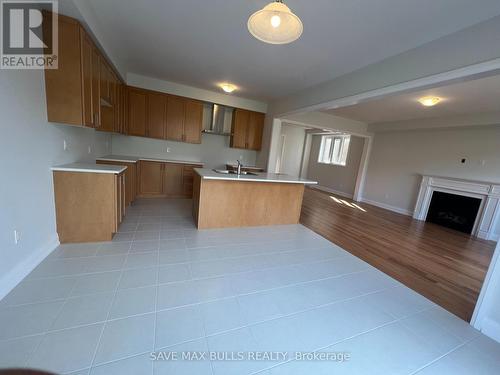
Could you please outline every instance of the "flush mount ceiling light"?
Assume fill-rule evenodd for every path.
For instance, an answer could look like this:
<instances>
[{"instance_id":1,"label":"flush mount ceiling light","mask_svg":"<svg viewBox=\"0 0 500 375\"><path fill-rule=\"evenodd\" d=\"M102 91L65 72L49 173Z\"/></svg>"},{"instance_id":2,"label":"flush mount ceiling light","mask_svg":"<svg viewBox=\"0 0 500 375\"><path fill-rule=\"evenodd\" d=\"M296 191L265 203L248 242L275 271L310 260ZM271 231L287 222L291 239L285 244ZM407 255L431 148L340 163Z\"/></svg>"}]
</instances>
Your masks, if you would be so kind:
<instances>
[{"instance_id":1,"label":"flush mount ceiling light","mask_svg":"<svg viewBox=\"0 0 500 375\"><path fill-rule=\"evenodd\" d=\"M292 13L290 9L284 4L282 0L278 0L269 4L262 9L251 15L247 24L249 32L257 39L266 43L273 44L288 44L298 39L301 35L303 31L303 25L299 17Z\"/></svg>"},{"instance_id":2,"label":"flush mount ceiling light","mask_svg":"<svg viewBox=\"0 0 500 375\"><path fill-rule=\"evenodd\" d=\"M221 89L227 93L231 93L237 89L238 88L234 85L230 83L223 83L219 85L221 86L219 87L223 88Z\"/></svg>"},{"instance_id":3,"label":"flush mount ceiling light","mask_svg":"<svg viewBox=\"0 0 500 375\"><path fill-rule=\"evenodd\" d=\"M432 96L427 96L419 99L418 100L422 105L427 107L431 107L439 103L442 99L443 98Z\"/></svg>"}]
</instances>

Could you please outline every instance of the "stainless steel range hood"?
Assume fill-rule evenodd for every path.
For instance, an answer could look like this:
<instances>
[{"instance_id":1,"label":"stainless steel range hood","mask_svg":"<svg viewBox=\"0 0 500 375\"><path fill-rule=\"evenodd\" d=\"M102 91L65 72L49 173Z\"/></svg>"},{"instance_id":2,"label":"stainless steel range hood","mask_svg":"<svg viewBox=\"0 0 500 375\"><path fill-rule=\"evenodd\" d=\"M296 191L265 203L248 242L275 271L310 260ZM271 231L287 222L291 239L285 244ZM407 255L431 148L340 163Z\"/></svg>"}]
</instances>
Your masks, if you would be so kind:
<instances>
[{"instance_id":1,"label":"stainless steel range hood","mask_svg":"<svg viewBox=\"0 0 500 375\"><path fill-rule=\"evenodd\" d=\"M204 133L227 136L231 135L232 120L234 108L216 104L206 104L204 109L203 130Z\"/></svg>"}]
</instances>

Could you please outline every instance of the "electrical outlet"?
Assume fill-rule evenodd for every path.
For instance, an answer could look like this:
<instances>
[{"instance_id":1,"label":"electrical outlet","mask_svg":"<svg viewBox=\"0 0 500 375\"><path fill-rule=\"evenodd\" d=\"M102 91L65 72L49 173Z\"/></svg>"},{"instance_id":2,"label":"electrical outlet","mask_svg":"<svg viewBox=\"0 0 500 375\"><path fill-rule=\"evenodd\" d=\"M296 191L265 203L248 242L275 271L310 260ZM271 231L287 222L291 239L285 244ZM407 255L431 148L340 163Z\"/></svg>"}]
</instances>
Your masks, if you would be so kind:
<instances>
[{"instance_id":1,"label":"electrical outlet","mask_svg":"<svg viewBox=\"0 0 500 375\"><path fill-rule=\"evenodd\" d=\"M64 140L63 143L63 149L65 152L68 148L68 144L66 140Z\"/></svg>"},{"instance_id":2,"label":"electrical outlet","mask_svg":"<svg viewBox=\"0 0 500 375\"><path fill-rule=\"evenodd\" d=\"M20 240L21 240L21 236L19 231L18 230L14 230L14 242L16 245L19 244Z\"/></svg>"},{"instance_id":3,"label":"electrical outlet","mask_svg":"<svg viewBox=\"0 0 500 375\"><path fill-rule=\"evenodd\" d=\"M88 154L91 154L92 152L92 148L90 144L88 147Z\"/></svg>"},{"instance_id":4,"label":"electrical outlet","mask_svg":"<svg viewBox=\"0 0 500 375\"><path fill-rule=\"evenodd\" d=\"M171 152L171 148L170 147L166 147L166 152L169 153Z\"/></svg>"}]
</instances>

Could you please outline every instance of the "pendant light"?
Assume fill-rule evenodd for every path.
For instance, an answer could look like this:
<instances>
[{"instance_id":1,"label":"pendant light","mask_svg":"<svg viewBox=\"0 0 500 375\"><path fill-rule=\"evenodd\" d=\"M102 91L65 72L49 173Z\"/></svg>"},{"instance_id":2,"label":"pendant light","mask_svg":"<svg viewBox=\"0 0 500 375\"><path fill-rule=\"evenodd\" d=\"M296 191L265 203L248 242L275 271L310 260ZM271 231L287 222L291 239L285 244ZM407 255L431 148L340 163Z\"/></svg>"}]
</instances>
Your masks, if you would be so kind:
<instances>
[{"instance_id":1,"label":"pendant light","mask_svg":"<svg viewBox=\"0 0 500 375\"><path fill-rule=\"evenodd\" d=\"M262 9L251 15L248 21L248 30L257 39L270 44L288 44L298 39L301 35L303 31L303 25L299 17L292 13L290 9L284 4L282 0L277 0L269 4Z\"/></svg>"}]
</instances>

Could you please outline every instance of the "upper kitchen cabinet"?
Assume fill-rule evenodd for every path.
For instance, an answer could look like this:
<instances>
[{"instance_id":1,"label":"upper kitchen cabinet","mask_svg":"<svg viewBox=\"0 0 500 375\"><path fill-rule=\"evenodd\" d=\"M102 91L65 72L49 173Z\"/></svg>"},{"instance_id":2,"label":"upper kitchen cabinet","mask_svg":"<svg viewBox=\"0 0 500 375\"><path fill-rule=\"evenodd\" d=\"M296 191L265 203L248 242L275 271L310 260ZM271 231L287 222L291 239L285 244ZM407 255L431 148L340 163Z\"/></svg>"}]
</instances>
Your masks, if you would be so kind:
<instances>
[{"instance_id":1,"label":"upper kitchen cabinet","mask_svg":"<svg viewBox=\"0 0 500 375\"><path fill-rule=\"evenodd\" d=\"M167 101L166 139L188 143L201 143L202 122L203 112L203 103L199 101L187 98L169 95Z\"/></svg>"},{"instance_id":2,"label":"upper kitchen cabinet","mask_svg":"<svg viewBox=\"0 0 500 375\"><path fill-rule=\"evenodd\" d=\"M195 100L191 100L187 99L186 102L184 129L184 141L190 143L195 143L200 144L201 142L202 122L203 118L203 103Z\"/></svg>"},{"instance_id":3,"label":"upper kitchen cabinet","mask_svg":"<svg viewBox=\"0 0 500 375\"><path fill-rule=\"evenodd\" d=\"M203 103L199 101L183 97L176 96L154 91L132 87L128 87L125 106L127 115L127 134L137 136L191 143L201 143L201 139L203 112Z\"/></svg>"},{"instance_id":4,"label":"upper kitchen cabinet","mask_svg":"<svg viewBox=\"0 0 500 375\"><path fill-rule=\"evenodd\" d=\"M147 119L148 105L147 94L144 90L138 89L131 87L127 87L127 134L135 136L146 136L147 128Z\"/></svg>"},{"instance_id":5,"label":"upper kitchen cabinet","mask_svg":"<svg viewBox=\"0 0 500 375\"><path fill-rule=\"evenodd\" d=\"M167 124L166 139L170 140L184 142L184 133L185 111L185 99L181 97L173 96L168 96L167 113Z\"/></svg>"},{"instance_id":6,"label":"upper kitchen cabinet","mask_svg":"<svg viewBox=\"0 0 500 375\"><path fill-rule=\"evenodd\" d=\"M116 86L119 80L113 70L79 22L69 17L58 15L59 40L58 53L58 69L45 69L45 83L48 121L80 126L93 127L99 130L116 131L116 111L113 107L113 102L117 102ZM44 12L44 20L53 16L50 12ZM107 105L111 110L103 110L103 98ZM44 22L44 26L51 23Z\"/></svg>"},{"instance_id":7,"label":"upper kitchen cabinet","mask_svg":"<svg viewBox=\"0 0 500 375\"><path fill-rule=\"evenodd\" d=\"M146 135L151 138L164 139L166 138L167 110L167 96L163 94L159 93L152 92L148 92L147 95L148 106L147 127L147 131Z\"/></svg>"},{"instance_id":8,"label":"upper kitchen cabinet","mask_svg":"<svg viewBox=\"0 0 500 375\"><path fill-rule=\"evenodd\" d=\"M233 116L232 133L230 146L233 148L237 148L253 150L260 150L262 145L262 137L264 125L265 114L241 109L235 109Z\"/></svg>"}]
</instances>

